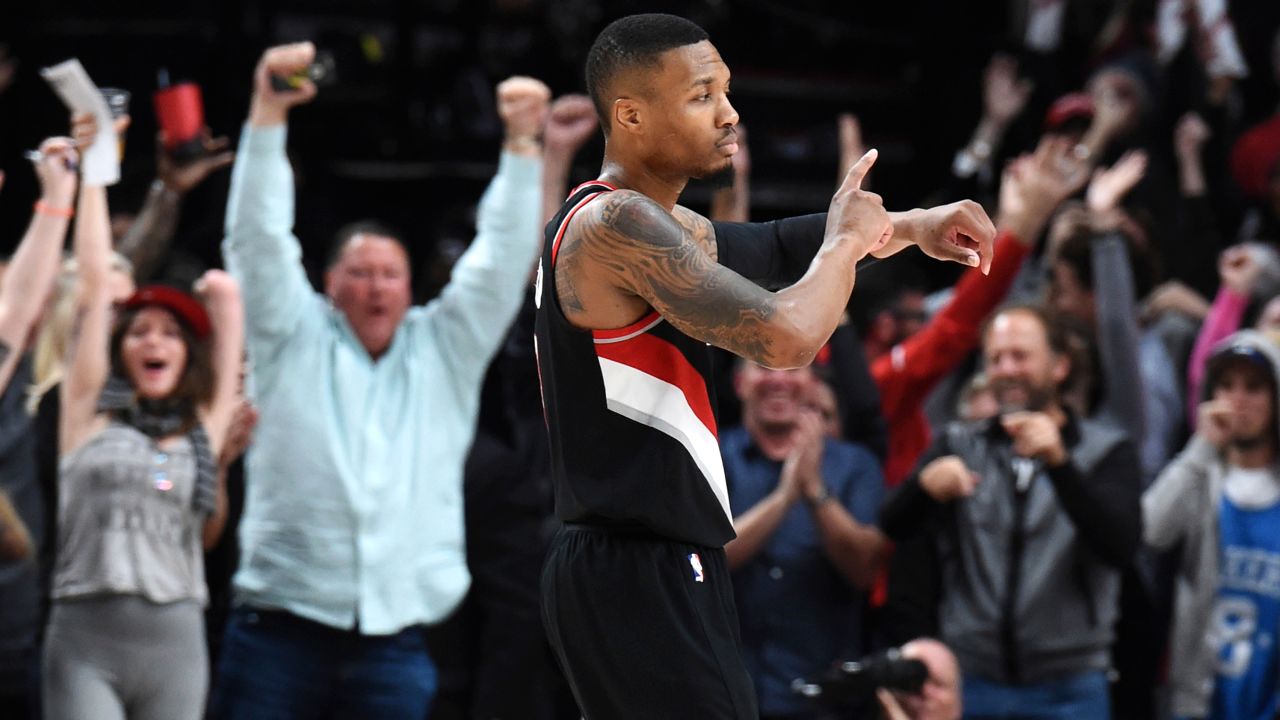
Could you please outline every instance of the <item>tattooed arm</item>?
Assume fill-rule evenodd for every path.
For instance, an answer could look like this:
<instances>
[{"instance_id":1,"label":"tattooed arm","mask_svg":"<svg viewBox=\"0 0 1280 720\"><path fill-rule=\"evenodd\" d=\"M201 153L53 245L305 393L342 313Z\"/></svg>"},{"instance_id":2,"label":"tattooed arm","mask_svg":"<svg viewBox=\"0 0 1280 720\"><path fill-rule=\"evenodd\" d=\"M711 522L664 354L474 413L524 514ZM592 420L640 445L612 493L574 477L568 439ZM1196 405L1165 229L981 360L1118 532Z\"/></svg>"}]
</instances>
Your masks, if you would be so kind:
<instances>
[{"instance_id":1,"label":"tattooed arm","mask_svg":"<svg viewBox=\"0 0 1280 720\"><path fill-rule=\"evenodd\" d=\"M886 241L893 229L878 197L857 188L875 158L868 154L855 167L832 201L823 244L804 276L793 285L773 294L715 261L707 238L695 236L654 200L633 191L609 192L599 203L588 206L575 243L592 272L604 272L613 288L641 299L684 333L724 348L767 367L784 368L805 366L834 330L853 287L855 262ZM573 304L560 287L562 304L571 309Z\"/></svg>"}]
</instances>

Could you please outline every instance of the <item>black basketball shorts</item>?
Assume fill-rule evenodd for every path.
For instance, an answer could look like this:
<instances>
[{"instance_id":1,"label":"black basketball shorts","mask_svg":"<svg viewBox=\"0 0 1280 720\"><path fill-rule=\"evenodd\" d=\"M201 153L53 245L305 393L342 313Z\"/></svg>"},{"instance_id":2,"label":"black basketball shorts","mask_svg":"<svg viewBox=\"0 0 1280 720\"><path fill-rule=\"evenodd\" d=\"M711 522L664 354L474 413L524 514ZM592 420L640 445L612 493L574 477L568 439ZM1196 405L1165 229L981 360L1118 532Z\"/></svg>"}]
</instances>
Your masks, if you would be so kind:
<instances>
[{"instance_id":1,"label":"black basketball shorts","mask_svg":"<svg viewBox=\"0 0 1280 720\"><path fill-rule=\"evenodd\" d=\"M741 659L739 627L725 554L721 548L707 548L609 528L570 525L561 530L552 543L542 574L543 618L551 644L586 720L679 720L683 718L717 720L757 720L758 712L752 682Z\"/></svg>"}]
</instances>

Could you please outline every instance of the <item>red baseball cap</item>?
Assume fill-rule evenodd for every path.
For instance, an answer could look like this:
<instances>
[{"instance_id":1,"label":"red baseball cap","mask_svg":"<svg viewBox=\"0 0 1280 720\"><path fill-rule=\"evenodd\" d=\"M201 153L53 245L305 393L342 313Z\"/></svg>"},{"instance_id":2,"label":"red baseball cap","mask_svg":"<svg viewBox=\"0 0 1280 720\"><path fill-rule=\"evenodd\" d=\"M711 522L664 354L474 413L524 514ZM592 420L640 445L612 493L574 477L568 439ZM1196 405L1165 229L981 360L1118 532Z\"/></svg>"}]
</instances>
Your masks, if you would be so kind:
<instances>
[{"instance_id":1,"label":"red baseball cap","mask_svg":"<svg viewBox=\"0 0 1280 720\"><path fill-rule=\"evenodd\" d=\"M1095 113L1093 97L1087 92L1077 92L1064 95L1055 100L1047 111L1044 123L1045 130L1050 131L1056 130L1071 120L1080 119L1086 121L1091 121Z\"/></svg>"},{"instance_id":2,"label":"red baseball cap","mask_svg":"<svg viewBox=\"0 0 1280 720\"><path fill-rule=\"evenodd\" d=\"M182 322L188 326L197 337L203 339L211 333L211 321L202 304L192 296L173 287L162 285L148 285L139 289L121 304L126 309L133 309L148 306L159 306L172 312Z\"/></svg>"}]
</instances>

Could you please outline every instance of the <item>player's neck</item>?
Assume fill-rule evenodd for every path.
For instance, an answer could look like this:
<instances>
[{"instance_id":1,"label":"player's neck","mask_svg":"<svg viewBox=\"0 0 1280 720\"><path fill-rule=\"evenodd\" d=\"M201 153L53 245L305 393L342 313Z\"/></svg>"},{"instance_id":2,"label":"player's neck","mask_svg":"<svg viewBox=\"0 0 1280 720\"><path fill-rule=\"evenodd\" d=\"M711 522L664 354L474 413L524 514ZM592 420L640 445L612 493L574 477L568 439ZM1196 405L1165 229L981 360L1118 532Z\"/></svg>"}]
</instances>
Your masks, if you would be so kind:
<instances>
[{"instance_id":1,"label":"player's neck","mask_svg":"<svg viewBox=\"0 0 1280 720\"><path fill-rule=\"evenodd\" d=\"M665 177L656 173L639 162L623 163L611 158L606 150L600 179L620 189L629 189L640 193L659 203L670 212L675 206L688 181L688 177Z\"/></svg>"}]
</instances>

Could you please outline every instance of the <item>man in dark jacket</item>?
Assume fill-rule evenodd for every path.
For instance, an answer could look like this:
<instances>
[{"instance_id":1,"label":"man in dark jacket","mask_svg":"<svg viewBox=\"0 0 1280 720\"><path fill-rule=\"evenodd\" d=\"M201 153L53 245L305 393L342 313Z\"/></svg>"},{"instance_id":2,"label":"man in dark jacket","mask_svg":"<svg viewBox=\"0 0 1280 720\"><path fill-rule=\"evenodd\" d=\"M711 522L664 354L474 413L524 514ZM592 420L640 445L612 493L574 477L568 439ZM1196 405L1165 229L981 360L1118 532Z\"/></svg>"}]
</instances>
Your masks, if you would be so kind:
<instances>
[{"instance_id":1,"label":"man in dark jacket","mask_svg":"<svg viewBox=\"0 0 1280 720\"><path fill-rule=\"evenodd\" d=\"M1120 429L1076 417L1061 404L1059 391L1072 372L1065 334L1046 310L1018 305L998 313L982 336L985 367L1002 414L990 420L950 426L923 458L920 470L908 479L882 510L881 526L892 539L926 535L936 550L938 582L937 622L943 640L955 650L965 677L964 701L967 718L1110 718L1107 672L1117 606L1120 569L1130 560L1141 539L1140 501L1141 471L1136 449Z\"/></svg>"}]
</instances>

